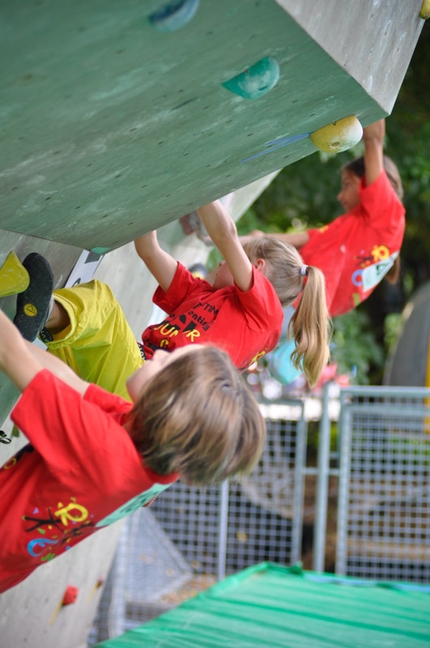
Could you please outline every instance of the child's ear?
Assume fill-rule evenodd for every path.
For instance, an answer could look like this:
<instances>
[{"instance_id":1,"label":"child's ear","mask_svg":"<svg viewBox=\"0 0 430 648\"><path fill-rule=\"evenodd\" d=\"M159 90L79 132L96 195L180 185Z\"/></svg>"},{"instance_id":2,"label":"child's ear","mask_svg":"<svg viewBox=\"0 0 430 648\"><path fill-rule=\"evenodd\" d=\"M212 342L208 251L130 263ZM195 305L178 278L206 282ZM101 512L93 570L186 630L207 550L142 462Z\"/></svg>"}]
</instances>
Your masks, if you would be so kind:
<instances>
[{"instance_id":1,"label":"child's ear","mask_svg":"<svg viewBox=\"0 0 430 648\"><path fill-rule=\"evenodd\" d=\"M266 263L264 259L259 258L254 264L254 265L258 270L264 274L265 270Z\"/></svg>"}]
</instances>

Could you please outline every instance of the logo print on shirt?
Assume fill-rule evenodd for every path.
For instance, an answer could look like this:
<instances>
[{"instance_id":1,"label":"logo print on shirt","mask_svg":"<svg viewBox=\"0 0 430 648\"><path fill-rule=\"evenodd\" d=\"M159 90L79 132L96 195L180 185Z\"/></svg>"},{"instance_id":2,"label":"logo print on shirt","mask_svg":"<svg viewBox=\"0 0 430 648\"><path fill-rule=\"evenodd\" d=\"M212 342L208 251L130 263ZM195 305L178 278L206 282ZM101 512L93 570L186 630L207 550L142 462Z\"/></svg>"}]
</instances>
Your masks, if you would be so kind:
<instances>
[{"instance_id":1,"label":"logo print on shirt","mask_svg":"<svg viewBox=\"0 0 430 648\"><path fill-rule=\"evenodd\" d=\"M42 513L39 518L36 515L40 510L36 507L33 515L25 515L22 517L23 521L33 523L25 530L29 533L33 532L37 529L39 536L31 539L27 545L27 549L30 555L34 557L39 557L41 561L51 560L57 554L50 551L47 555L45 551L58 545L62 546L69 543L71 539L81 536L87 531L94 527L94 523L89 518L89 513L87 508L77 503L75 498L71 498L71 501L65 506L61 501L57 505L56 510L52 511L52 507L48 507L44 517ZM66 550L72 548L68 544Z\"/></svg>"}]
</instances>

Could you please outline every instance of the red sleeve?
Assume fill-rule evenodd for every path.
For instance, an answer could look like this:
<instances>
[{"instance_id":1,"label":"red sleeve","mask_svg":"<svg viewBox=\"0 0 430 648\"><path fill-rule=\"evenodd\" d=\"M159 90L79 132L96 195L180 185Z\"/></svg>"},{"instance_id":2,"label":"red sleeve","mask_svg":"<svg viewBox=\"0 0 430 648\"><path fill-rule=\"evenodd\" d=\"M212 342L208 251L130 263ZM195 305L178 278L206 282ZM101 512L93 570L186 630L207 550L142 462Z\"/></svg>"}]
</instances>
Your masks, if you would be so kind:
<instances>
[{"instance_id":1,"label":"red sleeve","mask_svg":"<svg viewBox=\"0 0 430 648\"><path fill-rule=\"evenodd\" d=\"M314 238L316 234L320 233L321 229L322 228L314 228L306 230L308 235L308 240L304 246L302 247L304 247ZM299 252L300 254L300 249Z\"/></svg>"},{"instance_id":2,"label":"red sleeve","mask_svg":"<svg viewBox=\"0 0 430 648\"><path fill-rule=\"evenodd\" d=\"M153 298L154 303L168 314L172 313L198 286L202 282L207 285L208 291L214 291L209 283L193 276L182 264L178 262L176 273L167 291L165 291L159 286L155 292Z\"/></svg>"},{"instance_id":3,"label":"red sleeve","mask_svg":"<svg viewBox=\"0 0 430 648\"><path fill-rule=\"evenodd\" d=\"M300 253L308 248L306 247L318 236L324 233L329 229L331 235L338 229L343 227L344 220L350 217L351 211L336 218L331 222L318 228L309 229L307 232L309 238L306 244L302 248L299 252Z\"/></svg>"},{"instance_id":4,"label":"red sleeve","mask_svg":"<svg viewBox=\"0 0 430 648\"><path fill-rule=\"evenodd\" d=\"M102 401L104 397L100 388L89 388L90 394L83 396L46 369L38 373L25 389L11 415L12 420L22 431L53 471L68 470L84 465L88 462L103 462L104 453L115 451L119 455L129 453L137 455L130 438L118 422L122 414L132 405L115 396L113 401L107 393L105 403L109 413L91 399ZM114 415L114 408L111 404L118 398L119 411Z\"/></svg>"},{"instance_id":5,"label":"red sleeve","mask_svg":"<svg viewBox=\"0 0 430 648\"><path fill-rule=\"evenodd\" d=\"M368 225L377 229L382 226L385 229L397 229L399 224L399 220L404 216L405 210L403 205L394 190L386 174L385 169L374 182L367 186L365 184L364 178L362 178L359 190L360 200L361 206L364 212L364 217L367 221Z\"/></svg>"},{"instance_id":6,"label":"red sleeve","mask_svg":"<svg viewBox=\"0 0 430 648\"><path fill-rule=\"evenodd\" d=\"M282 323L283 319L283 312L281 304L275 290L269 280L259 271L253 268L253 286L246 292L240 291L236 286L236 293L249 328L259 332L263 329L267 329L268 326L274 329Z\"/></svg>"},{"instance_id":7,"label":"red sleeve","mask_svg":"<svg viewBox=\"0 0 430 648\"><path fill-rule=\"evenodd\" d=\"M84 396L84 400L95 404L103 411L119 419L129 412L132 406L132 404L116 394L113 394L94 384L90 384Z\"/></svg>"}]
</instances>

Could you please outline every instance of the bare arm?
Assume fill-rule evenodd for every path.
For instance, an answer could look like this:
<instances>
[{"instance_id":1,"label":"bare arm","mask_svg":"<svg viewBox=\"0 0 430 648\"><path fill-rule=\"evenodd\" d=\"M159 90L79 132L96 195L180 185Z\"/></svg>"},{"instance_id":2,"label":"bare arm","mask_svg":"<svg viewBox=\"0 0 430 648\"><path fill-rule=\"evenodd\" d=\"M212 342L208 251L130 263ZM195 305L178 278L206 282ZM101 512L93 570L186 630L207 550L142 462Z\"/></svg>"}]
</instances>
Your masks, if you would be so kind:
<instances>
[{"instance_id":1,"label":"bare arm","mask_svg":"<svg viewBox=\"0 0 430 648\"><path fill-rule=\"evenodd\" d=\"M83 395L90 384L80 378L63 362L41 349L23 339L17 328L0 309L0 369L16 386L22 392L32 380L42 369L46 368Z\"/></svg>"},{"instance_id":2,"label":"bare arm","mask_svg":"<svg viewBox=\"0 0 430 648\"><path fill-rule=\"evenodd\" d=\"M167 291L174 278L177 268L177 261L169 254L161 248L158 242L156 231L153 231L140 237L134 241L136 251L138 255L143 261L162 289Z\"/></svg>"},{"instance_id":3,"label":"bare arm","mask_svg":"<svg viewBox=\"0 0 430 648\"><path fill-rule=\"evenodd\" d=\"M237 233L237 228L231 217L220 201L215 201L204 206L198 209L199 215L211 239L222 255L225 260L236 283L240 290L245 291L249 290L252 285L252 265L244 250Z\"/></svg>"},{"instance_id":4,"label":"bare arm","mask_svg":"<svg viewBox=\"0 0 430 648\"><path fill-rule=\"evenodd\" d=\"M243 245L252 239L256 237L266 236L276 239L294 246L295 248L299 249L305 245L308 242L309 238L307 231L299 232L295 233L265 233L259 230L255 230L249 234L245 236L241 236L240 240Z\"/></svg>"},{"instance_id":5,"label":"bare arm","mask_svg":"<svg viewBox=\"0 0 430 648\"><path fill-rule=\"evenodd\" d=\"M385 133L385 120L383 119L366 126L363 130L363 139L365 150L364 154L365 168L366 185L372 184L379 176L383 169L383 148Z\"/></svg>"}]
</instances>

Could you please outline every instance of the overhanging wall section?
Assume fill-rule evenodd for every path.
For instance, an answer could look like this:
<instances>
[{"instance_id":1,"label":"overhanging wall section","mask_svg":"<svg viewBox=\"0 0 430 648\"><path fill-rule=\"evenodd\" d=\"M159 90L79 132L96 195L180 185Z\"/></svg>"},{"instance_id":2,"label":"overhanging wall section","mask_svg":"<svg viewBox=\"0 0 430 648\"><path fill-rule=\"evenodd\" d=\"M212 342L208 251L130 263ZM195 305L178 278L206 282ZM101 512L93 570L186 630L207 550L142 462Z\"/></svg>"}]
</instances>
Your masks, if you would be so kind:
<instances>
[{"instance_id":1,"label":"overhanging wall section","mask_svg":"<svg viewBox=\"0 0 430 648\"><path fill-rule=\"evenodd\" d=\"M364 88L330 52L330 40L320 44L282 8L272 0L251 3L244 0L201 1L191 20L176 31L162 32L149 19L163 4L155 0L137 4L134 0L77 0L73 3L10 1L1 4L2 34L2 114L5 134L0 151L0 175L3 187L0 209L0 228L82 248L114 249L147 231L178 218L201 205L279 169L315 151L306 134L353 113L365 125L387 114L387 108L372 96L373 88ZM222 85L269 56L279 65L279 78L272 88L255 98L245 98ZM388 4L365 2L359 32L372 35L388 10ZM414 47L422 25L415 2L410 4L404 35L409 47L401 63L401 71ZM393 59L367 56L367 74L389 64L394 79ZM268 153L267 143L289 137L289 143ZM399 83L391 85L390 100L396 99ZM347 30L339 30L334 41L347 36ZM396 8L405 4L396 0Z\"/></svg>"}]
</instances>

